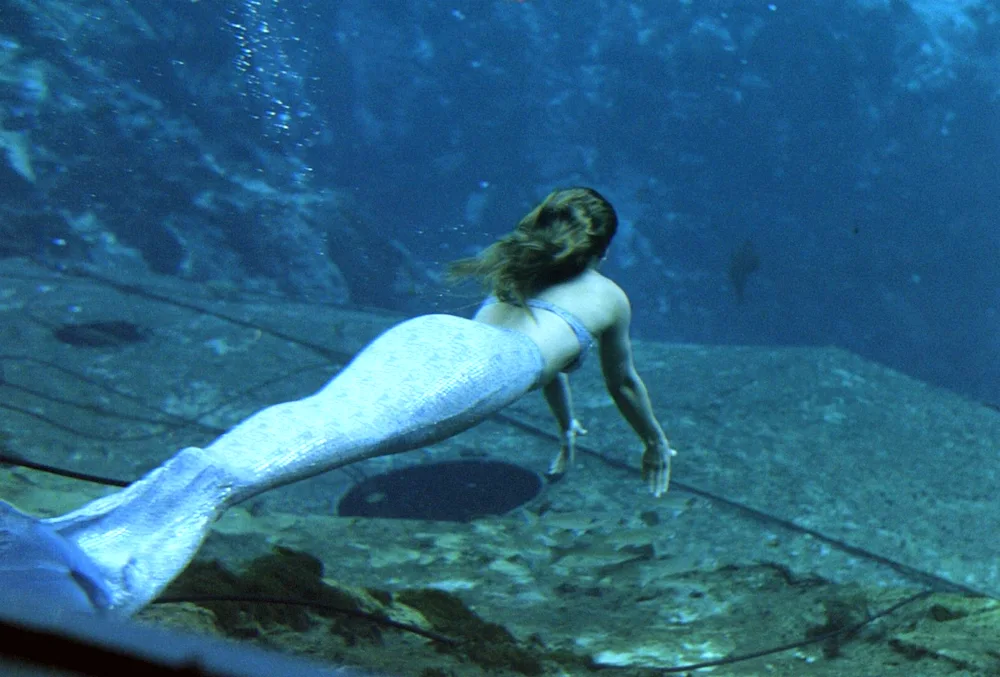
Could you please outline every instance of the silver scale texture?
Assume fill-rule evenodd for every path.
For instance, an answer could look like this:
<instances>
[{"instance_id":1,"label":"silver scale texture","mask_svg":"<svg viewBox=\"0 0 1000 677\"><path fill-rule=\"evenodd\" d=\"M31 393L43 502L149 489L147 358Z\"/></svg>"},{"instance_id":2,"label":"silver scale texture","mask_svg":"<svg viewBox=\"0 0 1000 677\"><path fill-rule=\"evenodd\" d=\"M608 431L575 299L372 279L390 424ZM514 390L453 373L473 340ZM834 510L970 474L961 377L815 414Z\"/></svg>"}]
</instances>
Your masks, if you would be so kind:
<instances>
[{"instance_id":1,"label":"silver scale texture","mask_svg":"<svg viewBox=\"0 0 1000 677\"><path fill-rule=\"evenodd\" d=\"M449 315L427 315L405 321L382 334L315 395L261 410L204 449L186 448L140 480L120 492L98 499L67 515L47 520L64 536L76 542L108 580L114 611L129 615L151 602L192 559L214 521L230 506L265 491L371 457L398 453L429 445L474 426L536 386L545 364L537 345L520 333Z\"/></svg>"}]
</instances>

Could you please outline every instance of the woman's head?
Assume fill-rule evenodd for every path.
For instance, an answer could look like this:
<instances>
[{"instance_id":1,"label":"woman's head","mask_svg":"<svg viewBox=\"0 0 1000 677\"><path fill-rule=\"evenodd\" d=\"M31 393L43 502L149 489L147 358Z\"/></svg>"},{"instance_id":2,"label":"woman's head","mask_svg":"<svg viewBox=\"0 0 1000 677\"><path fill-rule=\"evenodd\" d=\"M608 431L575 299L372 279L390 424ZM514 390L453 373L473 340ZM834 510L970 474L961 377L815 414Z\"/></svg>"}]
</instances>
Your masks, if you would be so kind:
<instances>
[{"instance_id":1,"label":"woman's head","mask_svg":"<svg viewBox=\"0 0 1000 677\"><path fill-rule=\"evenodd\" d=\"M526 299L544 288L572 278L604 256L617 229L617 216L611 204L595 190L582 186L554 191L520 220L515 229L482 252L479 256L454 262L450 268L451 275L477 277L503 301L523 305Z\"/></svg>"}]
</instances>

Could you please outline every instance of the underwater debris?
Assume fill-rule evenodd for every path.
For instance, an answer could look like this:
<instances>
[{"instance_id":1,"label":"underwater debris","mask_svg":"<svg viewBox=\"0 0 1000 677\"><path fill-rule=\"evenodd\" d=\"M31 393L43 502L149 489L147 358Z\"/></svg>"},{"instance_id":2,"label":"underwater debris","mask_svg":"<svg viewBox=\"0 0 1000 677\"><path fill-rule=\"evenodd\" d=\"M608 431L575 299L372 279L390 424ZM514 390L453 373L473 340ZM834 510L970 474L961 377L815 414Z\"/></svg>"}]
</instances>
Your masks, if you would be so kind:
<instances>
[{"instance_id":1,"label":"underwater debris","mask_svg":"<svg viewBox=\"0 0 1000 677\"><path fill-rule=\"evenodd\" d=\"M542 481L537 474L516 465L498 461L475 460L441 462L405 468L370 477L352 487L338 503L338 515L345 517L366 517L467 522L478 517L504 514L532 500L541 491Z\"/></svg>"},{"instance_id":2,"label":"underwater debris","mask_svg":"<svg viewBox=\"0 0 1000 677\"><path fill-rule=\"evenodd\" d=\"M841 593L837 596L822 601L825 614L825 623L808 627L805 633L806 638L821 641L823 654L828 660L840 656L844 645L855 638L871 617L867 599L859 588L848 586L850 593Z\"/></svg>"},{"instance_id":3,"label":"underwater debris","mask_svg":"<svg viewBox=\"0 0 1000 677\"><path fill-rule=\"evenodd\" d=\"M53 329L53 334L56 339L63 343L77 347L119 347L130 344L144 342L149 337L149 330L133 323L119 320L82 323L70 323L61 325Z\"/></svg>"},{"instance_id":4,"label":"underwater debris","mask_svg":"<svg viewBox=\"0 0 1000 677\"><path fill-rule=\"evenodd\" d=\"M170 586L166 594L158 599L157 603L190 602L212 612L215 629L229 636L246 638L265 636L280 625L301 634L317 624L313 614L332 620L331 632L341 636L351 644L361 640L378 643L381 639L380 626L416 634L444 645L456 644L456 640L424 627L428 623L394 604L388 592L345 586L323 578L324 568L322 562L308 553L277 546L271 554L255 558L242 574L231 572L218 560L194 562Z\"/></svg>"},{"instance_id":5,"label":"underwater debris","mask_svg":"<svg viewBox=\"0 0 1000 677\"><path fill-rule=\"evenodd\" d=\"M550 657L540 647L523 645L502 625L485 621L468 607L459 597L445 591L429 588L403 590L394 594L394 601L418 610L435 630L461 638L460 645L452 647L441 647L440 651L458 654L489 671L505 669L531 677L544 674L543 660ZM583 663L580 658L572 662ZM568 655L569 659L576 658Z\"/></svg>"},{"instance_id":6,"label":"underwater debris","mask_svg":"<svg viewBox=\"0 0 1000 677\"><path fill-rule=\"evenodd\" d=\"M384 640L383 629L400 630L432 640L431 646L409 645L406 661L413 665L430 664L419 675L446 675L459 674L451 666L475 664L489 673L516 674L535 677L546 674L546 663L561 665L560 674L584 674L592 665L591 657L562 650L550 650L538 636L519 641L506 627L483 619L456 595L433 588L411 588L393 592L344 585L323 577L325 567L311 554L278 546L272 554L254 559L243 574L233 573L218 561L197 561L177 579L159 601L164 603L191 602L212 613L212 629L229 637L262 641L317 656L343 660L346 651L367 668L382 668L382 651L390 658L397 649ZM451 657L442 666L442 656Z\"/></svg>"}]
</instances>

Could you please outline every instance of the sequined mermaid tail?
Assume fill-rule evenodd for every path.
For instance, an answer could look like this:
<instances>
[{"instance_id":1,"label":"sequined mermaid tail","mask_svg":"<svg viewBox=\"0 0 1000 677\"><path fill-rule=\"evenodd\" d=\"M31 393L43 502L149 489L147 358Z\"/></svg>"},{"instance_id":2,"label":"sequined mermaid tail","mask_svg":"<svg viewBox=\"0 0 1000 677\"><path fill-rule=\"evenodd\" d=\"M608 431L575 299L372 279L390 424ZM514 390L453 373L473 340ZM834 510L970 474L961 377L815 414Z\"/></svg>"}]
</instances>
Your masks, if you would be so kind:
<instances>
[{"instance_id":1,"label":"sequined mermaid tail","mask_svg":"<svg viewBox=\"0 0 1000 677\"><path fill-rule=\"evenodd\" d=\"M193 557L214 521L230 506L262 492L370 457L399 453L435 443L475 425L534 388L543 370L543 359L536 345L523 334L448 315L429 315L408 320L382 334L319 392L303 399L270 407L244 421L205 449L187 448L123 491L95 501L65 516L47 521L64 537L73 542L92 560L108 582L114 610L130 614L152 601Z\"/></svg>"}]
</instances>

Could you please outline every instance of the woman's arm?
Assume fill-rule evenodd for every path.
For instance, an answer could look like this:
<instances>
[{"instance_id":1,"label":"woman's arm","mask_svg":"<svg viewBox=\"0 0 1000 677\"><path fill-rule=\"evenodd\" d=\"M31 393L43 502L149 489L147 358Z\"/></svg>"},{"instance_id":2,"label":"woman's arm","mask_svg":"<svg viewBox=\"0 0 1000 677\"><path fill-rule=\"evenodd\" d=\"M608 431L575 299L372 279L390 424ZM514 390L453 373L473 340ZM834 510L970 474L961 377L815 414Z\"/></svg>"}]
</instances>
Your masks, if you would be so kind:
<instances>
[{"instance_id":1,"label":"woman's arm","mask_svg":"<svg viewBox=\"0 0 1000 677\"><path fill-rule=\"evenodd\" d=\"M642 459L643 476L654 495L659 496L667 491L670 477L670 457L675 454L654 414L647 389L635 369L629 332L631 311L628 300L623 291L616 300L614 324L600 337L600 353L602 370L608 391L622 415L643 442L645 448Z\"/></svg>"},{"instance_id":2,"label":"woman's arm","mask_svg":"<svg viewBox=\"0 0 1000 677\"><path fill-rule=\"evenodd\" d=\"M569 431L573 418L573 411L571 394L567 374L560 373L543 388L543 394L547 403L555 418L561 432Z\"/></svg>"},{"instance_id":3,"label":"woman's arm","mask_svg":"<svg viewBox=\"0 0 1000 677\"><path fill-rule=\"evenodd\" d=\"M550 465L549 474L564 474L575 459L575 438L577 434L587 434L573 415L572 399L567 374L560 373L543 388L543 394L549 407L557 421L560 432L560 451Z\"/></svg>"}]
</instances>

